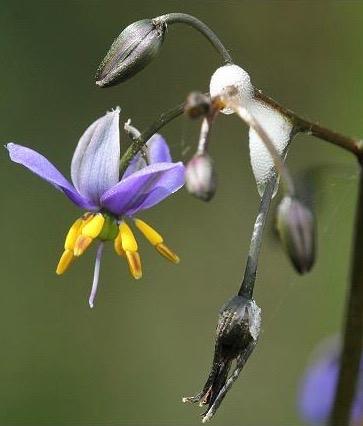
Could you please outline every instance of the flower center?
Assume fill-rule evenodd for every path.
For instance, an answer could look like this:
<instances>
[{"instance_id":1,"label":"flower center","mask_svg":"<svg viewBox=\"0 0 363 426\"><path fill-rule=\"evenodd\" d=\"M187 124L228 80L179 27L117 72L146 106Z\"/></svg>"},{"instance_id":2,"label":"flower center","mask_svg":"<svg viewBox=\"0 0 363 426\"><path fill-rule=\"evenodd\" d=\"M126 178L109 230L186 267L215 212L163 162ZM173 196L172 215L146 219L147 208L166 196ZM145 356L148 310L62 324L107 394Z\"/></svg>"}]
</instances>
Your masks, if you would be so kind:
<instances>
[{"instance_id":1,"label":"flower center","mask_svg":"<svg viewBox=\"0 0 363 426\"><path fill-rule=\"evenodd\" d=\"M116 238L119 231L117 222L116 218L106 213L103 214L105 220L101 231L99 235L98 234L98 238L104 241L111 241L115 239Z\"/></svg>"}]
</instances>

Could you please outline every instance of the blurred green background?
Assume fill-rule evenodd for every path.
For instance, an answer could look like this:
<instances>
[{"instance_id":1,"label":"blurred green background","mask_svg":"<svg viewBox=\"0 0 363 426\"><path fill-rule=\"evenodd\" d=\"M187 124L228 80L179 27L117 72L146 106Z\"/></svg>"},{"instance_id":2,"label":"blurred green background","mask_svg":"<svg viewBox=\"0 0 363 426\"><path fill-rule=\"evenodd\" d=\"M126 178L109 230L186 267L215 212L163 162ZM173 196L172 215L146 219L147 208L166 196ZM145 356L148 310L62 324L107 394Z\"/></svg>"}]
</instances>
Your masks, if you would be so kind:
<instances>
[{"instance_id":1,"label":"blurred green background","mask_svg":"<svg viewBox=\"0 0 363 426\"><path fill-rule=\"evenodd\" d=\"M102 263L100 288L94 311L87 304L93 272L94 250L90 250L61 278L54 273L68 226L80 213L65 197L21 167L10 163L5 149L0 152L1 217L0 378L0 425L48 426L135 425L200 425L199 407L182 405L181 397L199 392L209 370L218 308L237 290L242 276L252 226L259 201L249 163L247 131L235 117L220 117L212 137L211 151L218 167L219 185L215 199L206 205L182 191L141 217L155 225L183 260L177 267L168 263L140 238L144 277L137 283L130 278L126 264L114 254L109 243ZM13 141L35 148L52 160L68 176L72 153L83 130L107 110L120 104L123 121L132 116L133 124L143 129L161 112L182 101L191 90L207 90L210 76L220 62L216 53L200 35L186 26L171 26L160 56L147 69L125 84L104 90L95 87L93 75L115 36L132 21L176 10L199 16L218 33L238 63L249 72L255 85L299 113L350 135L363 135L363 3L359 1L245 1L209 0L25 1L1 0L0 21L1 90L0 103L0 137L3 144ZM313 272L304 278L296 276L275 238L271 221L267 230L261 258L255 298L263 310L263 330L258 347L215 418L213 425L270 426L302 425L295 406L298 386L313 347L323 338L337 331L341 324L347 283L356 187L356 168L351 155L318 140L299 136L290 150L287 162L295 175L312 171L316 185L315 199L319 228L319 258ZM169 140L176 158L188 159L192 155L200 125L181 117L162 131Z\"/></svg>"}]
</instances>

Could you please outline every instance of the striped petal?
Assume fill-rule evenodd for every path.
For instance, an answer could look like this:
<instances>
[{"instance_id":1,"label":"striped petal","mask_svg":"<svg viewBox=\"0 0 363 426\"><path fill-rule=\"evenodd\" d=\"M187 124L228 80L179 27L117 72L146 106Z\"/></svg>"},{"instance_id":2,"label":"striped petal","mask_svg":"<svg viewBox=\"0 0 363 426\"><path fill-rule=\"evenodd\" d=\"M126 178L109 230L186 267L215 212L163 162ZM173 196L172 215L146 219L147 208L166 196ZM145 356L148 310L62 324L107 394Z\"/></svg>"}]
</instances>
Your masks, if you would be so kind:
<instances>
[{"instance_id":1,"label":"striped petal","mask_svg":"<svg viewBox=\"0 0 363 426\"><path fill-rule=\"evenodd\" d=\"M108 113L94 122L84 133L80 139L73 157L71 167L71 175L73 183L78 192L98 204L103 193L115 185L119 180L120 143L119 138L119 117L120 109L118 107L113 111Z\"/></svg>"}]
</instances>

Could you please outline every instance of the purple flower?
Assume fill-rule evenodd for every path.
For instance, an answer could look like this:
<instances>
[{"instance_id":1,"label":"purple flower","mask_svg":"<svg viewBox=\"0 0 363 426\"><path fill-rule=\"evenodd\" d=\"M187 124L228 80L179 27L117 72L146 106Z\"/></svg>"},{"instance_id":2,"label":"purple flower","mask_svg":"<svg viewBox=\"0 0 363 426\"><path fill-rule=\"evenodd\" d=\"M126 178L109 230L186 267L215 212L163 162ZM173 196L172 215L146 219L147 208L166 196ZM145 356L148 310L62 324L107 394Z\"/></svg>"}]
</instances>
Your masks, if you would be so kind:
<instances>
[{"instance_id":1,"label":"purple flower","mask_svg":"<svg viewBox=\"0 0 363 426\"><path fill-rule=\"evenodd\" d=\"M81 137L74 153L71 165L72 184L44 156L29 148L12 143L6 144L11 160L24 166L60 190L76 205L87 211L81 218L77 219L71 227L65 240L64 249L56 270L57 274L63 274L73 261L85 252L95 238L100 241L97 251L93 283L89 303L93 307L97 287L104 240L113 240L116 253L127 258L131 274L137 279L142 277L141 263L135 236L124 218L132 218L136 213L154 206L182 187L184 183L184 167L181 162L173 163L165 140L159 135L155 135L148 141L142 154L137 154L120 180L119 173L120 161L119 118L120 108L116 108L91 124ZM174 263L179 263L179 258L164 244L162 236L140 219L133 219L136 226L161 254Z\"/></svg>"},{"instance_id":2,"label":"purple flower","mask_svg":"<svg viewBox=\"0 0 363 426\"><path fill-rule=\"evenodd\" d=\"M326 348L320 356L307 369L300 388L298 404L302 418L310 424L315 426L327 424L333 405L336 385L337 383L339 364L339 352L336 341L334 345L330 345L328 349ZM352 425L360 425L363 420L363 357L360 368L360 378L352 411Z\"/></svg>"}]
</instances>

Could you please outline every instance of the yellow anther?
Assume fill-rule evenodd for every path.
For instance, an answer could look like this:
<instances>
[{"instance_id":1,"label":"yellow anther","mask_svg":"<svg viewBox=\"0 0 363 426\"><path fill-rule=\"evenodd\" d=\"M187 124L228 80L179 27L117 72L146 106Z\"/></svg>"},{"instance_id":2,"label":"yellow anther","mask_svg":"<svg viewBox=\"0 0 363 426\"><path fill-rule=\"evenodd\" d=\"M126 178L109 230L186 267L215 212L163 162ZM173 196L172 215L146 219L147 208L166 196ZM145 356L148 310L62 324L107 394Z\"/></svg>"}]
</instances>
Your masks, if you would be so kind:
<instances>
[{"instance_id":1,"label":"yellow anther","mask_svg":"<svg viewBox=\"0 0 363 426\"><path fill-rule=\"evenodd\" d=\"M135 225L150 243L155 246L158 244L163 243L163 239L161 235L149 225L143 221L139 219L134 219Z\"/></svg>"},{"instance_id":2,"label":"yellow anther","mask_svg":"<svg viewBox=\"0 0 363 426\"><path fill-rule=\"evenodd\" d=\"M137 251L132 252L130 251L126 251L126 256L128 263L131 275L136 279L140 279L142 277L142 273L141 260L139 255Z\"/></svg>"},{"instance_id":3,"label":"yellow anther","mask_svg":"<svg viewBox=\"0 0 363 426\"><path fill-rule=\"evenodd\" d=\"M118 234L114 241L114 248L116 252L119 256L125 256L125 252L122 246L121 234L119 232Z\"/></svg>"},{"instance_id":4,"label":"yellow anther","mask_svg":"<svg viewBox=\"0 0 363 426\"><path fill-rule=\"evenodd\" d=\"M83 223L83 219L79 218L73 223L68 232L66 237L64 246L65 250L73 250L74 245L82 227Z\"/></svg>"},{"instance_id":5,"label":"yellow anther","mask_svg":"<svg viewBox=\"0 0 363 426\"><path fill-rule=\"evenodd\" d=\"M89 247L93 240L93 238L87 236L81 235L79 235L75 243L74 250L74 256L78 257L82 255L88 247Z\"/></svg>"},{"instance_id":6,"label":"yellow anther","mask_svg":"<svg viewBox=\"0 0 363 426\"><path fill-rule=\"evenodd\" d=\"M63 253L58 263L56 270L56 274L60 275L64 273L69 267L74 259L73 251L70 249L66 249Z\"/></svg>"},{"instance_id":7,"label":"yellow anther","mask_svg":"<svg viewBox=\"0 0 363 426\"><path fill-rule=\"evenodd\" d=\"M176 264L177 264L180 262L180 258L168 247L164 244L162 243L155 245L156 250L163 256L170 261Z\"/></svg>"},{"instance_id":8,"label":"yellow anther","mask_svg":"<svg viewBox=\"0 0 363 426\"><path fill-rule=\"evenodd\" d=\"M101 233L105 220L104 216L100 213L97 213L84 225L81 232L83 236L89 237L93 239L97 238L100 233Z\"/></svg>"},{"instance_id":9,"label":"yellow anther","mask_svg":"<svg viewBox=\"0 0 363 426\"><path fill-rule=\"evenodd\" d=\"M149 225L143 221L139 219L134 219L135 224L136 226L151 244L155 247L158 252L170 261L176 264L180 262L180 258L168 247L164 243L163 237L155 230Z\"/></svg>"},{"instance_id":10,"label":"yellow anther","mask_svg":"<svg viewBox=\"0 0 363 426\"><path fill-rule=\"evenodd\" d=\"M133 233L131 229L125 222L121 222L119 226L120 236L121 234L122 247L125 252L137 252L138 248L138 245Z\"/></svg>"}]
</instances>

